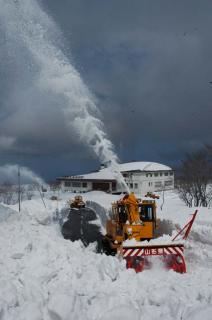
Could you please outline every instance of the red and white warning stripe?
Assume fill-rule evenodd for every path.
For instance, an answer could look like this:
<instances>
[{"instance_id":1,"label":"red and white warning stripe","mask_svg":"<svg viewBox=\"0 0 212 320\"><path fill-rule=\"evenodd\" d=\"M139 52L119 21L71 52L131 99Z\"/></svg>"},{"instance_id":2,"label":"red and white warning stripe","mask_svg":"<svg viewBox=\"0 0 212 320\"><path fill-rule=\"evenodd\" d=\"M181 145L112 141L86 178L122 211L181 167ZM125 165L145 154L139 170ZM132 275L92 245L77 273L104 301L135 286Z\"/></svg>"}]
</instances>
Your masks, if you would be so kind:
<instances>
[{"instance_id":1,"label":"red and white warning stripe","mask_svg":"<svg viewBox=\"0 0 212 320\"><path fill-rule=\"evenodd\" d=\"M162 247L152 247L134 248L124 248L122 249L122 253L124 258L129 257L142 256L169 255L171 254L178 255L182 256L184 252L184 247L182 246L166 246Z\"/></svg>"},{"instance_id":2,"label":"red and white warning stripe","mask_svg":"<svg viewBox=\"0 0 212 320\"><path fill-rule=\"evenodd\" d=\"M126 257L133 256L131 257L136 256L142 256L144 253L144 249L137 248L133 249L134 248L127 249L123 248L123 257Z\"/></svg>"}]
</instances>

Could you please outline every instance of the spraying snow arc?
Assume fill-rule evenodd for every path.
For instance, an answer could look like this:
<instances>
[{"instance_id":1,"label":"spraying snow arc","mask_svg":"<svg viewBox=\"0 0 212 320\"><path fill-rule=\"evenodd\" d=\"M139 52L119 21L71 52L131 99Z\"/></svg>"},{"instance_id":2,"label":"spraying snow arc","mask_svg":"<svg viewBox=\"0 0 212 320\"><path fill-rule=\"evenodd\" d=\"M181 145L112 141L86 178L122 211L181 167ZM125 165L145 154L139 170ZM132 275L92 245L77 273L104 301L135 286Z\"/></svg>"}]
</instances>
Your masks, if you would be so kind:
<instances>
[{"instance_id":1,"label":"spraying snow arc","mask_svg":"<svg viewBox=\"0 0 212 320\"><path fill-rule=\"evenodd\" d=\"M57 40L51 35L59 34L59 30L50 17L43 11L35 0L8 1L0 0L1 8L0 16L1 20L5 21L5 27L8 33L15 33L29 51L35 63L39 69L39 76L36 83L44 90L46 90L61 97L61 108L64 114L69 128L74 128L83 142L92 147L93 151L99 158L101 162L110 164L110 166L122 188L128 191L128 187L119 171L117 166L118 158L114 151L113 145L106 135L102 121L96 117L98 111L93 97L86 86L83 82L79 74L59 47L55 44Z\"/></svg>"},{"instance_id":2,"label":"spraying snow arc","mask_svg":"<svg viewBox=\"0 0 212 320\"><path fill-rule=\"evenodd\" d=\"M0 166L0 181L3 182L7 182L15 184L17 183L17 176L19 168L19 166L15 164L16 165L8 165ZM21 179L23 183L30 183L45 186L46 184L42 178L38 176L38 175L28 168L26 167L22 167L20 168L21 172Z\"/></svg>"}]
</instances>

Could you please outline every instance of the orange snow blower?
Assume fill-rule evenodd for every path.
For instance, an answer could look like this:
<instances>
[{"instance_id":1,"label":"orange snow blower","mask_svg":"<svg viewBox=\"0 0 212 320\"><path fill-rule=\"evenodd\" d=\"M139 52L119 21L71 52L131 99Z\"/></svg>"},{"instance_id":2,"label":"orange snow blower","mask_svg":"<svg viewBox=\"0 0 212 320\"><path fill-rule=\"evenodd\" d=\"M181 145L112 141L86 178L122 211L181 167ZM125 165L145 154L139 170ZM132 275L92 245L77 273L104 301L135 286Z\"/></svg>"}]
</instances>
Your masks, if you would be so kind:
<instances>
[{"instance_id":1,"label":"orange snow blower","mask_svg":"<svg viewBox=\"0 0 212 320\"><path fill-rule=\"evenodd\" d=\"M69 202L70 208L80 209L81 208L85 208L85 201L84 203L82 196L80 195L76 195L78 196L74 196L76 197L70 201Z\"/></svg>"},{"instance_id":2,"label":"orange snow blower","mask_svg":"<svg viewBox=\"0 0 212 320\"><path fill-rule=\"evenodd\" d=\"M132 193L125 196L120 200L112 204L112 217L107 221L106 228L106 234L103 238L103 248L105 253L114 255L117 253L123 257L126 261L126 267L135 269L136 273L142 271L145 269L150 269L152 265L152 256L158 256L167 269L172 269L177 272L182 273L186 273L186 266L184 256L184 240L187 238L197 213L197 211L193 214L192 218L176 236L168 242L162 243L160 238L156 239L155 230L159 228L159 221L156 215L156 204L155 200L144 200L136 199L135 195ZM184 231L185 233L181 242L176 240Z\"/></svg>"}]
</instances>

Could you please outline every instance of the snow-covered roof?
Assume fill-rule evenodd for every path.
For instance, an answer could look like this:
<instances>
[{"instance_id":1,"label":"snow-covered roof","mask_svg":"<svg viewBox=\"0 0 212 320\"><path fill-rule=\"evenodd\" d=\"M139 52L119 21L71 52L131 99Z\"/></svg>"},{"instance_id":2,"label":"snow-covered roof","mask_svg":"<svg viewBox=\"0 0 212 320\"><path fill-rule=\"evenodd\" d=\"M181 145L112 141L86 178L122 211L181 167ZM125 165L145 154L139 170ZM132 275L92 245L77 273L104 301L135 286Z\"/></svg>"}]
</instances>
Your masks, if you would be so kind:
<instances>
[{"instance_id":1,"label":"snow-covered roof","mask_svg":"<svg viewBox=\"0 0 212 320\"><path fill-rule=\"evenodd\" d=\"M119 167L121 172L132 171L161 171L172 170L171 168L165 165L159 163L153 162L149 162L137 161L135 162L131 162L127 163L119 164Z\"/></svg>"},{"instance_id":2,"label":"snow-covered roof","mask_svg":"<svg viewBox=\"0 0 212 320\"><path fill-rule=\"evenodd\" d=\"M116 180L116 178L115 178L113 173L110 169L106 168L104 169L103 169L97 172L94 172L87 174L82 175L83 179L93 180L97 179L98 180Z\"/></svg>"},{"instance_id":3,"label":"snow-covered roof","mask_svg":"<svg viewBox=\"0 0 212 320\"><path fill-rule=\"evenodd\" d=\"M152 162L147 162L139 161L137 162L133 162L120 164L118 165L120 172L137 171L143 171L147 172L152 171L162 171L173 170L169 167L158 163ZM72 176L66 177L67 179L71 179L94 180L116 180L116 179L113 172L108 168L104 168L99 171L81 175L79 176Z\"/></svg>"}]
</instances>

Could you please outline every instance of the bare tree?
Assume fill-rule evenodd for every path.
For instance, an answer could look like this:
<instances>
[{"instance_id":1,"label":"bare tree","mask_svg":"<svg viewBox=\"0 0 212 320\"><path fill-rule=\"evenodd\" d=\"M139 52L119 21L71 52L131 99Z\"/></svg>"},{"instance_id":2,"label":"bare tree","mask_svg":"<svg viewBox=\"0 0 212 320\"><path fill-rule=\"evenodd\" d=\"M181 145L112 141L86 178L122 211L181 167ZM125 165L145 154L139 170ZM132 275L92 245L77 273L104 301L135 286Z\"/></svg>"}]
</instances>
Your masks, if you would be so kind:
<instances>
[{"instance_id":1,"label":"bare tree","mask_svg":"<svg viewBox=\"0 0 212 320\"><path fill-rule=\"evenodd\" d=\"M211 201L212 195L211 183L212 173L212 146L206 146L201 150L186 155L186 156L182 163L180 170L180 176L177 183L179 194L183 201L189 206L202 206L207 207Z\"/></svg>"},{"instance_id":2,"label":"bare tree","mask_svg":"<svg viewBox=\"0 0 212 320\"><path fill-rule=\"evenodd\" d=\"M8 182L4 182L0 187L0 200L4 203L9 205L14 203L17 202L17 197L16 193L15 186L14 186Z\"/></svg>"},{"instance_id":3,"label":"bare tree","mask_svg":"<svg viewBox=\"0 0 212 320\"><path fill-rule=\"evenodd\" d=\"M1 186L0 184L0 202L2 202L9 205L14 204L18 202L18 197L19 187L8 182L4 182ZM31 200L34 194L32 185L26 185L20 187L20 193L21 201L26 200Z\"/></svg>"},{"instance_id":4,"label":"bare tree","mask_svg":"<svg viewBox=\"0 0 212 320\"><path fill-rule=\"evenodd\" d=\"M186 179L181 176L176 182L176 186L178 190L180 197L185 203L187 206L192 207L193 205L194 195L193 197L192 191L192 187L191 189L190 183L187 182Z\"/></svg>"}]
</instances>

